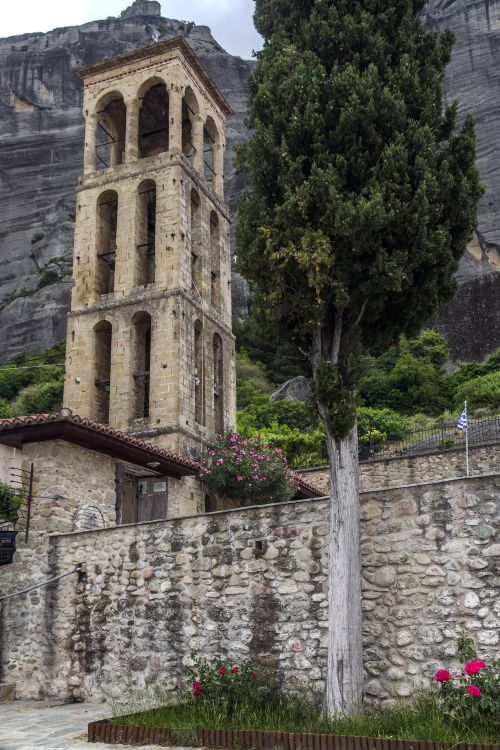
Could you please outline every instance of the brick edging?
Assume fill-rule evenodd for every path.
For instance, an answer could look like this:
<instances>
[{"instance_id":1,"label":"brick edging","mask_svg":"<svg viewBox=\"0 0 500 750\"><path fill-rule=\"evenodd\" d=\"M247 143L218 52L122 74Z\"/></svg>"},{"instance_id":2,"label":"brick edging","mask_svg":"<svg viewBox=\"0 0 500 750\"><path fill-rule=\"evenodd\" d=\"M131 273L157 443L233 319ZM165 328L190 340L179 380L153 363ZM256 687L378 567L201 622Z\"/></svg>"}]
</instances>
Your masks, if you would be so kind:
<instances>
[{"instance_id":1,"label":"brick edging","mask_svg":"<svg viewBox=\"0 0 500 750\"><path fill-rule=\"evenodd\" d=\"M199 747L220 748L226 750L273 750L277 748L281 750L500 750L500 744L455 743L436 741L371 738L362 736L345 736L305 733L293 733L256 730L223 730L200 729L197 733ZM88 742L118 743L131 745L160 744L175 746L179 744L178 731L166 728L134 726L114 724L109 719L89 723L88 728Z\"/></svg>"}]
</instances>

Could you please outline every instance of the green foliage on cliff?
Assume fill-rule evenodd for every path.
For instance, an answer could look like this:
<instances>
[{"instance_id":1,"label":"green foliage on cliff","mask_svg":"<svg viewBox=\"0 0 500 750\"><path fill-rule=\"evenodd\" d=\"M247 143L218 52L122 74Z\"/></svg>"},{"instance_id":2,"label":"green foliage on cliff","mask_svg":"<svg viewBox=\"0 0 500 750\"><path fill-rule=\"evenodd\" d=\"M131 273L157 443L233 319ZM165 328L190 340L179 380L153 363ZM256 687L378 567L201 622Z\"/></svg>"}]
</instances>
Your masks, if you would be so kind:
<instances>
[{"instance_id":1,"label":"green foliage on cliff","mask_svg":"<svg viewBox=\"0 0 500 750\"><path fill-rule=\"evenodd\" d=\"M65 346L64 342L44 352L22 354L7 362L0 365L0 417L14 416L55 411L61 407L63 386Z\"/></svg>"},{"instance_id":2,"label":"green foliage on cliff","mask_svg":"<svg viewBox=\"0 0 500 750\"><path fill-rule=\"evenodd\" d=\"M357 410L359 444L361 451L368 446L380 446L386 442L404 440L415 430L431 429L442 421L457 418L467 398L471 415L485 408L491 413L500 410L500 351L494 354L484 363L462 365L450 376L446 375L445 367L448 359L448 349L445 339L435 331L425 330L415 340L402 338L398 346L392 347L379 357L366 357L364 364L364 374L359 383L359 403ZM327 462L325 430L314 408L297 401L271 401L270 396L272 385L266 374L266 366L260 361L255 361L243 349L237 357L238 429L241 433L250 436L261 434L272 446L284 448L292 467L301 468L322 465Z\"/></svg>"}]
</instances>

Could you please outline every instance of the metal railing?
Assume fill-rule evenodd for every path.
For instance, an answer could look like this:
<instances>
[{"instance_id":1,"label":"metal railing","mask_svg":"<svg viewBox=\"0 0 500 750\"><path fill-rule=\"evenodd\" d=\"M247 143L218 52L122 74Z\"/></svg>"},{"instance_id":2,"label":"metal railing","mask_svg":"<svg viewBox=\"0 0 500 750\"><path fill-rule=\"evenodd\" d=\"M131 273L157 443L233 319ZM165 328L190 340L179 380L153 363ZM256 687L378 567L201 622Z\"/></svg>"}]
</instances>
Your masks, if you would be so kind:
<instances>
[{"instance_id":1,"label":"metal railing","mask_svg":"<svg viewBox=\"0 0 500 750\"><path fill-rule=\"evenodd\" d=\"M457 420L453 420L431 429L424 429L410 432L402 439L398 441L384 441L371 437L367 445L360 445L359 452L360 461L371 461L394 457L415 455L455 448L465 448L465 431L457 430ZM475 446L492 442L500 441L500 415L489 417L481 420L469 419L468 437L469 448Z\"/></svg>"},{"instance_id":2,"label":"metal railing","mask_svg":"<svg viewBox=\"0 0 500 750\"><path fill-rule=\"evenodd\" d=\"M29 471L18 469L12 469L9 485L11 493L8 497L5 493L0 499L0 565L8 564L12 562L16 548L17 536L22 533L27 544L29 537L32 498L33 488L33 476L34 468L32 464Z\"/></svg>"}]
</instances>

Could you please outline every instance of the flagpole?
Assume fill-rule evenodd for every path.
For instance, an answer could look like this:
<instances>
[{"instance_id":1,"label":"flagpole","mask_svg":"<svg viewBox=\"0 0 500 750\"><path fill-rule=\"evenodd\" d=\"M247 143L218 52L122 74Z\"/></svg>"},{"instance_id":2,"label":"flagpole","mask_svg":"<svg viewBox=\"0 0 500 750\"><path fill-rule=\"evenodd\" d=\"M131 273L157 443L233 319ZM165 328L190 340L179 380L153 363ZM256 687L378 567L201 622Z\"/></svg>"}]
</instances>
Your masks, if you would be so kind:
<instances>
[{"instance_id":1,"label":"flagpole","mask_svg":"<svg viewBox=\"0 0 500 750\"><path fill-rule=\"evenodd\" d=\"M465 439L466 453L466 476L468 477L470 476L469 463L469 452L468 429L468 424L467 405L467 401L465 401L464 409L466 417Z\"/></svg>"}]
</instances>

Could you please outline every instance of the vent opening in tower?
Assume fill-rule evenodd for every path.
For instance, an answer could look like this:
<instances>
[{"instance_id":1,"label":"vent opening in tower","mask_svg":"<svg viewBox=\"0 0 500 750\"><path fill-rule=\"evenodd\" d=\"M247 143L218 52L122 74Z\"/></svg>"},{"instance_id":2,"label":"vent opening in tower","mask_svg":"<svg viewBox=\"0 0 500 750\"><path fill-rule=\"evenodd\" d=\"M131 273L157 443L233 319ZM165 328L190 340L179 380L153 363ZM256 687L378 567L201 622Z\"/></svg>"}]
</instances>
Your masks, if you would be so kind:
<instances>
[{"instance_id":1,"label":"vent opening in tower","mask_svg":"<svg viewBox=\"0 0 500 750\"><path fill-rule=\"evenodd\" d=\"M99 196L97 204L97 220L96 235L97 257L95 286L97 295L109 294L113 292L114 288L117 239L118 197L116 191L106 191Z\"/></svg>"},{"instance_id":2,"label":"vent opening in tower","mask_svg":"<svg viewBox=\"0 0 500 750\"><path fill-rule=\"evenodd\" d=\"M133 377L133 419L143 419L150 417L150 387L151 353L152 323L150 314L144 312L140 312L135 314L132 320L132 355Z\"/></svg>"},{"instance_id":3,"label":"vent opening in tower","mask_svg":"<svg viewBox=\"0 0 500 750\"><path fill-rule=\"evenodd\" d=\"M110 416L110 395L111 361L112 327L108 321L101 321L93 329L94 344L93 346L94 378L93 419L97 422L103 424L108 424Z\"/></svg>"},{"instance_id":4,"label":"vent opening in tower","mask_svg":"<svg viewBox=\"0 0 500 750\"><path fill-rule=\"evenodd\" d=\"M139 158L149 157L167 151L169 147L169 98L165 83L156 78L145 84L141 89L138 140Z\"/></svg>"},{"instance_id":5,"label":"vent opening in tower","mask_svg":"<svg viewBox=\"0 0 500 750\"><path fill-rule=\"evenodd\" d=\"M126 132L126 106L120 93L112 93L99 103L97 114L96 155L96 169L100 170L117 166L124 163L124 156Z\"/></svg>"},{"instance_id":6,"label":"vent opening in tower","mask_svg":"<svg viewBox=\"0 0 500 750\"><path fill-rule=\"evenodd\" d=\"M156 185L154 181L148 179L139 186L137 201L136 229L137 233L135 275L135 286L146 286L155 282L156 249L156 220L157 206Z\"/></svg>"}]
</instances>

